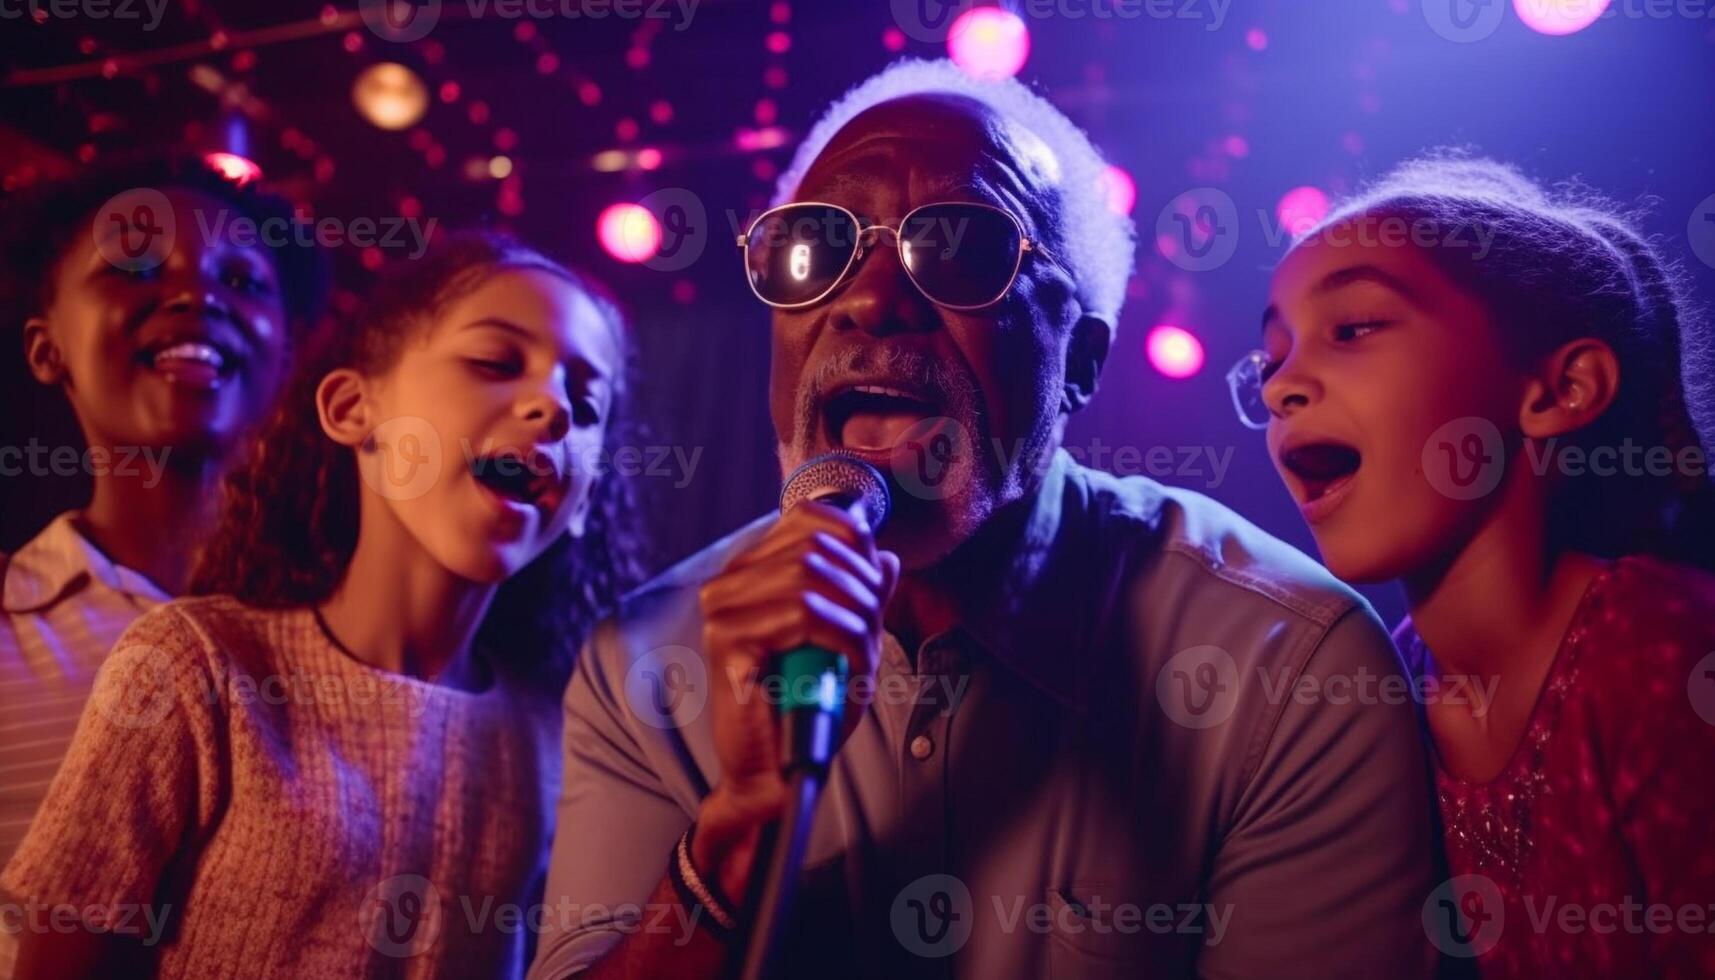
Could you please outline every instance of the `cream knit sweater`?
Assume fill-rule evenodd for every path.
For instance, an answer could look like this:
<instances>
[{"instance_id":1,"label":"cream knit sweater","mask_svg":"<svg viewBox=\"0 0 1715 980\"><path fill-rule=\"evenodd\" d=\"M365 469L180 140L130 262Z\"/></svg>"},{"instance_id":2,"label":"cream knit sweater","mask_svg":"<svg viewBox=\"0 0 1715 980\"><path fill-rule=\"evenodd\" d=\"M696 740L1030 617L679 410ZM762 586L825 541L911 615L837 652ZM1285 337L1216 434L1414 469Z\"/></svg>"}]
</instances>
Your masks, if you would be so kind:
<instances>
[{"instance_id":1,"label":"cream knit sweater","mask_svg":"<svg viewBox=\"0 0 1715 980\"><path fill-rule=\"evenodd\" d=\"M73 929L71 917L128 935L161 977L510 977L523 970L524 926L543 869L558 779L558 692L527 690L502 678L481 694L462 692L367 667L338 650L309 609L260 610L225 596L175 601L140 618L125 632L100 674L67 756L22 846L0 876L0 889L24 906L24 928Z\"/></svg>"}]
</instances>

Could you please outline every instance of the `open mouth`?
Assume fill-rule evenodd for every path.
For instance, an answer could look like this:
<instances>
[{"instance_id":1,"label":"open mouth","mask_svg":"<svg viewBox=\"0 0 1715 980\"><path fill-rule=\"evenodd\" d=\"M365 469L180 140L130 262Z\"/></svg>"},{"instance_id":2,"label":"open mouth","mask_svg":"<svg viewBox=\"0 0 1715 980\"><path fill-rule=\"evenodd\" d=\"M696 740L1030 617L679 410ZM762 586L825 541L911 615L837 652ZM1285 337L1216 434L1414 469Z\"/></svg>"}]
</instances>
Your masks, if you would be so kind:
<instances>
[{"instance_id":1,"label":"open mouth","mask_svg":"<svg viewBox=\"0 0 1715 980\"><path fill-rule=\"evenodd\" d=\"M1315 442L1300 445L1284 452L1281 458L1282 465L1296 476L1304 488L1303 505L1313 504L1341 491L1352 481L1361 464L1361 455L1357 449L1348 445L1332 442Z\"/></svg>"},{"instance_id":2,"label":"open mouth","mask_svg":"<svg viewBox=\"0 0 1715 980\"><path fill-rule=\"evenodd\" d=\"M240 359L235 352L226 346L205 338L164 340L144 347L134 356L137 362L177 383L193 387L216 388L238 371Z\"/></svg>"},{"instance_id":3,"label":"open mouth","mask_svg":"<svg viewBox=\"0 0 1715 980\"><path fill-rule=\"evenodd\" d=\"M940 404L925 393L883 384L860 384L838 390L824 401L822 410L828 442L835 447L857 450L884 451L895 447L918 422L943 414Z\"/></svg>"},{"instance_id":4,"label":"open mouth","mask_svg":"<svg viewBox=\"0 0 1715 980\"><path fill-rule=\"evenodd\" d=\"M479 484L503 501L552 512L564 498L569 478L549 455L538 452L527 457L516 453L504 452L472 458L470 468L473 476Z\"/></svg>"}]
</instances>

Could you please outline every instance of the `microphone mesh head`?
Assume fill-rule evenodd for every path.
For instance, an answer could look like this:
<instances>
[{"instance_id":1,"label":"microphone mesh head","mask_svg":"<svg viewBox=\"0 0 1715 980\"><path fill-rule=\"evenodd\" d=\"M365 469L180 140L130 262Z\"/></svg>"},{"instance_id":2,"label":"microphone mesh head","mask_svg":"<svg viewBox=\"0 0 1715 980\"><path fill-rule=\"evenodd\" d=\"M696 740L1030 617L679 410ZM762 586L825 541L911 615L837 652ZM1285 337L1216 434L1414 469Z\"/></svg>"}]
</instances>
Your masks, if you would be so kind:
<instances>
[{"instance_id":1,"label":"microphone mesh head","mask_svg":"<svg viewBox=\"0 0 1715 980\"><path fill-rule=\"evenodd\" d=\"M790 474L783 485L780 501L781 513L786 514L803 501L810 500L847 508L860 503L871 530L878 532L887 519L891 508L891 496L887 482L876 468L863 460L841 454L828 454L807 461Z\"/></svg>"}]
</instances>

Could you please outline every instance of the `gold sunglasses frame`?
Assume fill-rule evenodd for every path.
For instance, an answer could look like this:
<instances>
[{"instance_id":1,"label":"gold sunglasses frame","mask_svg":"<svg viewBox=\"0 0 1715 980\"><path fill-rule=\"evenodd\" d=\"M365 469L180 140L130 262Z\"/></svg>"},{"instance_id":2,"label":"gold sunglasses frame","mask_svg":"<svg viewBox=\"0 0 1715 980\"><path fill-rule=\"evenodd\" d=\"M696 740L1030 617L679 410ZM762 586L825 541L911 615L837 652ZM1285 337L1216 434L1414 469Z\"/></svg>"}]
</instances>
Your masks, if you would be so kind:
<instances>
[{"instance_id":1,"label":"gold sunglasses frame","mask_svg":"<svg viewBox=\"0 0 1715 980\"><path fill-rule=\"evenodd\" d=\"M984 309L1001 301L1016 283L1026 253L1039 254L1064 272L1064 267L1037 242L1028 236L1020 219L1004 208L983 203L966 201L945 201L929 202L912 209L894 226L875 224L866 225L851 209L829 202L812 200L792 202L774 207L760 214L744 232L736 236L736 243L742 251L747 284L759 300L771 308L789 310L800 309L819 304L846 282L853 270L867 253L866 238L873 232L886 232L891 235L901 264L914 287L926 298L942 308L960 311ZM1006 217L1017 230L1020 244L1006 284L992 299L976 304L950 304L937 299L922 285L906 260L905 243L899 230L922 210L949 205L977 208L998 213ZM750 274L749 263L750 240L758 226L775 214L789 209L808 206L831 208L847 216L857 229L857 243L843 268L824 290L811 299L794 303L781 303L769 300L761 294Z\"/></svg>"}]
</instances>

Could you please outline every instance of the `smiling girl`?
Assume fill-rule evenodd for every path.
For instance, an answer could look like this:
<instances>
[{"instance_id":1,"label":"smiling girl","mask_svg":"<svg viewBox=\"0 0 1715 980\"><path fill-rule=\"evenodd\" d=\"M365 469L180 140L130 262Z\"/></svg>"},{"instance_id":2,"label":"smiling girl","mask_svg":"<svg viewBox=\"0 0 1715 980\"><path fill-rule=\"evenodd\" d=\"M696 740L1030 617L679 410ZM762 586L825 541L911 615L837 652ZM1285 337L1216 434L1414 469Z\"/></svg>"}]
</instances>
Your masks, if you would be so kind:
<instances>
[{"instance_id":1,"label":"smiling girl","mask_svg":"<svg viewBox=\"0 0 1715 980\"><path fill-rule=\"evenodd\" d=\"M1482 976L1706 976L1715 973L1715 937L1679 915L1715 903L1715 852L1698 839L1715 820L1708 766L1715 744L1715 577L1684 562L1715 563L1707 458L1687 406L1712 407L1686 383L1709 384L1715 350L1659 252L1615 213L1590 197L1555 197L1500 163L1451 156L1407 164L1300 238L1274 274L1261 351L1235 369L1235 397L1251 424L1266 427L1270 452L1332 571L1349 581L1402 581L1412 614L1396 634L1411 666L1448 696L1425 698L1452 881L1425 900L1424 925L1447 953L1475 959ZM1592 926L1635 905L1636 927L1571 928L1560 911L1570 906Z\"/></svg>"},{"instance_id":2,"label":"smiling girl","mask_svg":"<svg viewBox=\"0 0 1715 980\"><path fill-rule=\"evenodd\" d=\"M6 473L0 485L6 531L56 515L15 553L0 560L0 866L19 844L66 750L98 669L122 631L141 614L184 591L193 547L212 523L220 479L279 391L295 340L319 314L326 260L316 246L241 241L202 232L221 213L260 223L289 219L290 204L251 185L239 186L197 158L151 156L122 160L8 198L0 225L0 338L10 348L0 360L0 427ZM10 935L0 931L0 978L7 974L13 950Z\"/></svg>"},{"instance_id":3,"label":"smiling girl","mask_svg":"<svg viewBox=\"0 0 1715 980\"><path fill-rule=\"evenodd\" d=\"M385 279L364 312L300 373L228 485L225 517L195 576L194 591L213 595L175 602L138 620L108 660L60 777L0 885L46 908L76 908L83 929L25 931L19 976L82 976L152 959L142 972L160 976L511 976L523 967L524 929L517 918L540 883L558 776L558 698L582 632L632 572L630 541L615 522L625 487L597 475L623 377L625 334L615 306L587 280L507 239L470 233ZM102 932L128 908L154 913L132 916L130 939Z\"/></svg>"}]
</instances>

